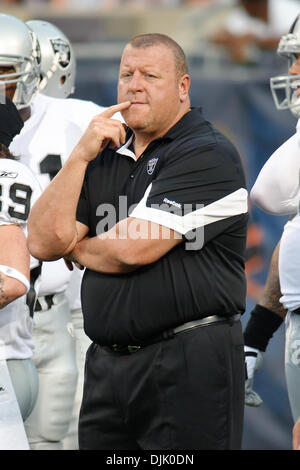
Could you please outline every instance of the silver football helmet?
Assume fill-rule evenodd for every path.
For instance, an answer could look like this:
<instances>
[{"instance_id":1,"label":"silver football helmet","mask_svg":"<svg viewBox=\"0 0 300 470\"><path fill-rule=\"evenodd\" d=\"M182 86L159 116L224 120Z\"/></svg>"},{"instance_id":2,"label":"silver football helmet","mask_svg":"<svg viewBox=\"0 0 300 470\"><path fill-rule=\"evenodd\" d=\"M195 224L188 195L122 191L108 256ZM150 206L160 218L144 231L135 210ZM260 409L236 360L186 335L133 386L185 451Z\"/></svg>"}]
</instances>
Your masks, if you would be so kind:
<instances>
[{"instance_id":1,"label":"silver football helmet","mask_svg":"<svg viewBox=\"0 0 300 470\"><path fill-rule=\"evenodd\" d=\"M0 14L0 90L4 95L10 87L16 87L12 99L17 108L21 109L30 105L32 98L37 91L40 75L39 68L40 54L35 34L30 30L23 21L13 16L5 14Z\"/></svg>"},{"instance_id":2,"label":"silver football helmet","mask_svg":"<svg viewBox=\"0 0 300 470\"><path fill-rule=\"evenodd\" d=\"M36 34L39 44L41 52L41 80L39 86L39 91L46 95L57 98L65 98L74 92L74 87L76 71L76 60L72 46L65 34L54 25L46 21L40 20L31 20L26 22L27 26Z\"/></svg>"},{"instance_id":3,"label":"silver football helmet","mask_svg":"<svg viewBox=\"0 0 300 470\"><path fill-rule=\"evenodd\" d=\"M300 75L294 75L289 74L273 77L270 80L270 85L273 98L277 109L282 110L289 109L292 113L292 114L298 118L300 117ZM289 33L283 36L282 37L279 43L277 51L278 55L282 56L288 59L288 68L290 68L297 58L298 54L300 54L300 15L298 15L291 28Z\"/></svg>"}]
</instances>

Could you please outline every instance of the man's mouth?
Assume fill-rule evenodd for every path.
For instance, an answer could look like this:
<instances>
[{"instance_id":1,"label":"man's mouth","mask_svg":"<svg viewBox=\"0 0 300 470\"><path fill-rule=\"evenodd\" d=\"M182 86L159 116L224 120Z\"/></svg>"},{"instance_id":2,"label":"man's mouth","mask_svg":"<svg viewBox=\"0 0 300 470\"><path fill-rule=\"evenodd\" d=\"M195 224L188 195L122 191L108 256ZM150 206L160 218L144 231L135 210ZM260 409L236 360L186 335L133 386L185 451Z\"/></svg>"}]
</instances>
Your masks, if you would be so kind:
<instances>
[{"instance_id":1,"label":"man's mouth","mask_svg":"<svg viewBox=\"0 0 300 470\"><path fill-rule=\"evenodd\" d=\"M294 89L299 89L300 87L300 80L293 80L291 83L291 88Z\"/></svg>"},{"instance_id":2,"label":"man's mouth","mask_svg":"<svg viewBox=\"0 0 300 470\"><path fill-rule=\"evenodd\" d=\"M295 80L291 82L291 88L293 92L293 98L298 98L300 95L300 80Z\"/></svg>"}]
</instances>

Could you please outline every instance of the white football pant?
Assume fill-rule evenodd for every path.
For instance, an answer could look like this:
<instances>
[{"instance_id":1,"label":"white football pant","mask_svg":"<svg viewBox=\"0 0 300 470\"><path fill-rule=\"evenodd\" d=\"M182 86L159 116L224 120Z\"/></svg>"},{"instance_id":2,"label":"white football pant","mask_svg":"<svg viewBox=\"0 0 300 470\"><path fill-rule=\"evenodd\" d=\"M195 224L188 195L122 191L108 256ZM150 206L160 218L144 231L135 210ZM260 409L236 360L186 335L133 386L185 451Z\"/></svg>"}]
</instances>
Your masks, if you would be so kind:
<instances>
[{"instance_id":1,"label":"white football pant","mask_svg":"<svg viewBox=\"0 0 300 470\"><path fill-rule=\"evenodd\" d=\"M300 315L292 312L288 311L286 318L286 333L285 356L285 369L287 385L288 395L294 422L296 422L300 415L300 339Z\"/></svg>"},{"instance_id":2,"label":"white football pant","mask_svg":"<svg viewBox=\"0 0 300 470\"><path fill-rule=\"evenodd\" d=\"M72 417L72 418L68 433L66 437L63 441L63 446L64 450L79 450L78 437L78 425L79 415L83 393L84 375L85 358L87 350L91 343L90 338L85 333L83 327L83 318L81 309L75 309L71 311L76 343L76 356L78 375L77 385Z\"/></svg>"},{"instance_id":3,"label":"white football pant","mask_svg":"<svg viewBox=\"0 0 300 470\"><path fill-rule=\"evenodd\" d=\"M77 371L75 355L75 340L68 301L64 293L54 295L54 304L49 310L34 312L34 323L33 336L35 344L35 350L33 358L39 377L39 392L37 401L33 411L25 423L25 430L32 450L62 450L62 441L67 434L71 419L77 380Z\"/></svg>"}]
</instances>

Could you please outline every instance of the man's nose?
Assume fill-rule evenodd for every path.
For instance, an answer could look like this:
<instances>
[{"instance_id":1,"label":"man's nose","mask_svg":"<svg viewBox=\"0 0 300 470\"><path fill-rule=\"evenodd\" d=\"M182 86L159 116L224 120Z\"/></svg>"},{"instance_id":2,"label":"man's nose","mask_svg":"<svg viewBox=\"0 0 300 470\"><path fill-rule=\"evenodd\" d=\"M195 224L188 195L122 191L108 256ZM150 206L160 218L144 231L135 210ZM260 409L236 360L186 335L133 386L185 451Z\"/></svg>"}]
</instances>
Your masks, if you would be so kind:
<instances>
[{"instance_id":1,"label":"man's nose","mask_svg":"<svg viewBox=\"0 0 300 470\"><path fill-rule=\"evenodd\" d=\"M129 89L134 92L139 91L143 89L143 86L142 75L138 72L137 71L132 74L129 84Z\"/></svg>"},{"instance_id":2,"label":"man's nose","mask_svg":"<svg viewBox=\"0 0 300 470\"><path fill-rule=\"evenodd\" d=\"M289 74L292 75L296 75L300 74L300 62L298 58L290 67L289 70Z\"/></svg>"}]
</instances>

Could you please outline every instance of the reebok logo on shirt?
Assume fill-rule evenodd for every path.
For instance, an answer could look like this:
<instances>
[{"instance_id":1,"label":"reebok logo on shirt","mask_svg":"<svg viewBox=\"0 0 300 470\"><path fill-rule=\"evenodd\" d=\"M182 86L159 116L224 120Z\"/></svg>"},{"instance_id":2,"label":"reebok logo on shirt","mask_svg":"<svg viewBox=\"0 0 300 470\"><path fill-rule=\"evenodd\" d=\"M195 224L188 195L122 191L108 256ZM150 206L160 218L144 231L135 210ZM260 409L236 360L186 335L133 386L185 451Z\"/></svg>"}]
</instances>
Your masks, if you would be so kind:
<instances>
[{"instance_id":1,"label":"reebok logo on shirt","mask_svg":"<svg viewBox=\"0 0 300 470\"><path fill-rule=\"evenodd\" d=\"M182 206L181 203L175 202L176 201L172 201L165 197L163 200L163 202L176 207L180 209L181 209Z\"/></svg>"}]
</instances>

